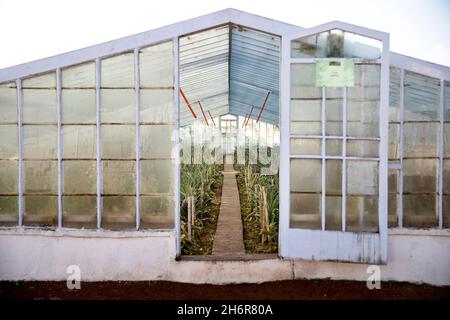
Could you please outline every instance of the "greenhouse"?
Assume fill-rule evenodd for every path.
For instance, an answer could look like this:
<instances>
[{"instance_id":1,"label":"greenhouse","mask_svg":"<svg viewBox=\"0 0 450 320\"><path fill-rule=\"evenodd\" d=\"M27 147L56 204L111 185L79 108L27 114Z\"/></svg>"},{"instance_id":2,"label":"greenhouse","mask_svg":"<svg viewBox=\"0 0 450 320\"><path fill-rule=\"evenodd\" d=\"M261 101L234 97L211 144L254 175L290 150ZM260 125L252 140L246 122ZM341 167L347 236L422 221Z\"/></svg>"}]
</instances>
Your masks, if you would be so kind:
<instances>
[{"instance_id":1,"label":"greenhouse","mask_svg":"<svg viewBox=\"0 0 450 320\"><path fill-rule=\"evenodd\" d=\"M307 29L232 9L224 10L112 41L0 70L0 280L65 280L67 266L78 265L85 281L114 280L164 280L203 283L258 282L297 278L366 280L368 265L379 265L382 279L450 285L450 68L389 51L389 34L337 21Z\"/></svg>"}]
</instances>

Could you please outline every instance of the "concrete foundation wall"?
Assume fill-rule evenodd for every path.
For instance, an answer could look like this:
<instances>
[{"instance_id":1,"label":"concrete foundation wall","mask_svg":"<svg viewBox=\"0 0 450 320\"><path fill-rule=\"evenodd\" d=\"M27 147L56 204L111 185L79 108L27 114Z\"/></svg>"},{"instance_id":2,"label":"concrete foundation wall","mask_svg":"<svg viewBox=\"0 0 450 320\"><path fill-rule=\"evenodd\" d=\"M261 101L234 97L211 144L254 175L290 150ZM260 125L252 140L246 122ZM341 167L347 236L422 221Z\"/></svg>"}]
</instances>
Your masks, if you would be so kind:
<instances>
[{"instance_id":1,"label":"concrete foundation wall","mask_svg":"<svg viewBox=\"0 0 450 320\"><path fill-rule=\"evenodd\" d=\"M276 259L241 261L175 261L175 236L173 232L123 232L71 230L56 231L0 229L0 280L67 280L66 268L70 265L77 265L81 268L81 281L128 280L162 280L197 283L212 283L216 284L271 281L293 279L319 279L323 278L367 281L367 265L347 263ZM445 231L435 232L431 231L411 233L411 232L390 232L388 240L388 264L381 267L381 280L404 281L437 285L450 285L450 232Z\"/></svg>"}]
</instances>

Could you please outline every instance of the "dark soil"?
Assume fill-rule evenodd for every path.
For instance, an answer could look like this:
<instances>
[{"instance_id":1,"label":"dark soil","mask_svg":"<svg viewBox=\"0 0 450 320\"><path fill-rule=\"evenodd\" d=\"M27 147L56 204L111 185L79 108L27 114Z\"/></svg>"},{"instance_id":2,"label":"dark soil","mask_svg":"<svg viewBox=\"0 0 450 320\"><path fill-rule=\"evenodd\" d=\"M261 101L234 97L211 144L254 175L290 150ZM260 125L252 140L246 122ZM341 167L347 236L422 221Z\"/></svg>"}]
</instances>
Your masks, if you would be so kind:
<instances>
[{"instance_id":1,"label":"dark soil","mask_svg":"<svg viewBox=\"0 0 450 320\"><path fill-rule=\"evenodd\" d=\"M365 282L321 280L295 280L293 281L282 281L259 284L217 285L199 285L159 281L155 282L82 282L80 290L68 290L65 282L0 282L0 299L50 299L54 300L65 299L96 299L183 300L211 299L216 300L274 300L329 299L333 300L350 299L385 299L389 300L406 299L450 299L450 286L444 287L438 287L395 282L382 282L380 290L368 290Z\"/></svg>"}]
</instances>

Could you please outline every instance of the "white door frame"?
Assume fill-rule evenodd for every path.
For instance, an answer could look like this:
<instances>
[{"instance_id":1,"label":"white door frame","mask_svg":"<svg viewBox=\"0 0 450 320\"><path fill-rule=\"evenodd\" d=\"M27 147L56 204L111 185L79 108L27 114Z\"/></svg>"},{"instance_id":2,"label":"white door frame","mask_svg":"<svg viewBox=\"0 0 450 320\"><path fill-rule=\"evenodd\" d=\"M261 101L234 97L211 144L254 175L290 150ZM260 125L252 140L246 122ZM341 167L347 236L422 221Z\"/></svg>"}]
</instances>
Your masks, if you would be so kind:
<instances>
[{"instance_id":1,"label":"white door frame","mask_svg":"<svg viewBox=\"0 0 450 320\"><path fill-rule=\"evenodd\" d=\"M389 70L389 34L345 23L334 21L282 37L281 86L280 124L281 128L280 151L280 235L279 240L281 256L286 258L316 260L326 260L385 264L387 260L387 217L388 213L387 196L387 181L388 125ZM381 41L382 45L382 57L375 62L381 64L380 77L380 102L379 133L380 137L379 150L379 198L378 211L379 233L357 233L341 231L325 231L323 222L321 230L294 229L289 227L290 219L290 106L290 66L294 63L315 63L316 58L291 58L290 47L292 40L327 31L337 29L357 34ZM324 216L322 211L322 220ZM345 224L345 216L343 220Z\"/></svg>"}]
</instances>

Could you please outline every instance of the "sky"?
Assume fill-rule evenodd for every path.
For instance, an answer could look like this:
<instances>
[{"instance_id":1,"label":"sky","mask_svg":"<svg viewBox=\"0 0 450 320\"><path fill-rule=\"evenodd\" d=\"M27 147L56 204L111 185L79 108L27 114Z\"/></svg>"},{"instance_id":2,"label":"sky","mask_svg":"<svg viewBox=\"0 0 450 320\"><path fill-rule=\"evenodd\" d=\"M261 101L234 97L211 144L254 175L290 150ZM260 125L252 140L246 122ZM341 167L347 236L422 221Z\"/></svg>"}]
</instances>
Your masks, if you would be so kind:
<instances>
[{"instance_id":1,"label":"sky","mask_svg":"<svg viewBox=\"0 0 450 320\"><path fill-rule=\"evenodd\" d=\"M0 60L0 69L10 66L62 53L156 28L230 7L303 27L310 27L334 20L338 20L390 33L390 43L392 51L436 63L450 66L450 0L333 0L198 0L125 0L0 0L0 37L1 41Z\"/></svg>"}]
</instances>

